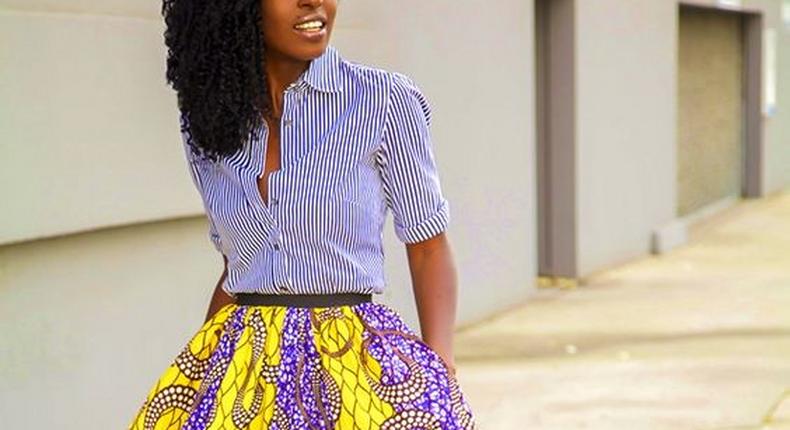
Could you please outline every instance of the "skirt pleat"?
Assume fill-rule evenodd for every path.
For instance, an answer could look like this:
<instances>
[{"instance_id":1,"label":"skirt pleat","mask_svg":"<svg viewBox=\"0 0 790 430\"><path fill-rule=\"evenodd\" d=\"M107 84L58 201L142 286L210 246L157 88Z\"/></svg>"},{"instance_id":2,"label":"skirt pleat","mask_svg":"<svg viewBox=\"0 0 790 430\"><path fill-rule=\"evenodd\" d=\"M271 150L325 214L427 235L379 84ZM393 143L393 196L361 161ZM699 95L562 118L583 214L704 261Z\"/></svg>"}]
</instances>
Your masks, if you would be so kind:
<instances>
[{"instance_id":1,"label":"skirt pleat","mask_svg":"<svg viewBox=\"0 0 790 430\"><path fill-rule=\"evenodd\" d=\"M311 308L228 304L215 313L194 335L152 387L129 427L130 430L207 430L211 429L332 430L471 430L475 428L475 419L457 381L442 358L411 329L394 309L381 303L365 302L361 304Z\"/></svg>"}]
</instances>

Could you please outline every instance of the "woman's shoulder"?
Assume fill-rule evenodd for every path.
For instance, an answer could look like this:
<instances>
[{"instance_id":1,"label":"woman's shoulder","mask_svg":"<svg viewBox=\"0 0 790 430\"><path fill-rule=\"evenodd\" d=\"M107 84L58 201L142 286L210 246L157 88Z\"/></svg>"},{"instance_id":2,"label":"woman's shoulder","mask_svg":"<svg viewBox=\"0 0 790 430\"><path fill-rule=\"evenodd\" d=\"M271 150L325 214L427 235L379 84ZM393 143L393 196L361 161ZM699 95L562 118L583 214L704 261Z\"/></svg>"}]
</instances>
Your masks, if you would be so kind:
<instances>
[{"instance_id":1,"label":"woman's shoulder","mask_svg":"<svg viewBox=\"0 0 790 430\"><path fill-rule=\"evenodd\" d=\"M420 89L418 85L409 73L401 70L392 69L369 63L360 62L347 59L343 59L342 63L346 73L352 76L354 81L358 86L365 87L373 87L385 90L389 95L393 92L400 92L421 93Z\"/></svg>"},{"instance_id":2,"label":"woman's shoulder","mask_svg":"<svg viewBox=\"0 0 790 430\"><path fill-rule=\"evenodd\" d=\"M384 92L382 99L386 101L385 103L388 112L414 112L421 111L426 123L430 125L432 118L432 105L422 88L409 73L400 70L388 69L370 65L357 63L355 67L359 68L359 73L374 75L382 87Z\"/></svg>"},{"instance_id":3,"label":"woman's shoulder","mask_svg":"<svg viewBox=\"0 0 790 430\"><path fill-rule=\"evenodd\" d=\"M357 83L357 90L366 91L376 95L376 99L381 100L381 105L387 112L410 111L420 110L425 121L429 126L432 121L432 104L421 87L409 73L399 70L389 69L369 64L346 61L347 65L354 77L353 81Z\"/></svg>"}]
</instances>

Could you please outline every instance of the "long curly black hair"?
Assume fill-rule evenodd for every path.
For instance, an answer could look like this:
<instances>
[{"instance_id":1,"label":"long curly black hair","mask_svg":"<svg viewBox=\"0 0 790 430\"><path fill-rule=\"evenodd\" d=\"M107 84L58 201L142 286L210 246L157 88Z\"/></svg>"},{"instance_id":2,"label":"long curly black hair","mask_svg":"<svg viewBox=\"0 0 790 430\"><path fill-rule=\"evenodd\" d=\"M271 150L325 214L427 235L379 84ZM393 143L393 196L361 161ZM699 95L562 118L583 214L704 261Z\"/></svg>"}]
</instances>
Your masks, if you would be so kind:
<instances>
[{"instance_id":1,"label":"long curly black hair","mask_svg":"<svg viewBox=\"0 0 790 430\"><path fill-rule=\"evenodd\" d=\"M164 0L161 11L165 24L164 41L167 48L167 63L166 80L177 93L178 104L183 116L182 132L187 132L187 142L194 154L215 161L220 157L233 154L241 147L248 136L263 126L263 116L271 115L271 105L264 67L265 56L261 24L260 0L228 0L216 1L194 0Z\"/></svg>"}]
</instances>

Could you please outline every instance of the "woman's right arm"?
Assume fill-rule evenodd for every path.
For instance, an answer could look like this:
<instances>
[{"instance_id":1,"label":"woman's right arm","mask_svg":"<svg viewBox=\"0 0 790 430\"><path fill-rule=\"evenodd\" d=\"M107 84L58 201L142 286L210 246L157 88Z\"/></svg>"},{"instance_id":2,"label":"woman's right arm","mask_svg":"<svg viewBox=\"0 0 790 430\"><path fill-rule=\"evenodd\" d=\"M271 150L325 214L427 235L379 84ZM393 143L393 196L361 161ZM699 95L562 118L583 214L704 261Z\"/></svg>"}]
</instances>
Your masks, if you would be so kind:
<instances>
[{"instance_id":1,"label":"woman's right arm","mask_svg":"<svg viewBox=\"0 0 790 430\"><path fill-rule=\"evenodd\" d=\"M227 275L227 257L223 255L224 269L222 274L215 288L204 323L209 321L219 309L228 304L235 303L235 299L224 292L221 287L223 282Z\"/></svg>"}]
</instances>

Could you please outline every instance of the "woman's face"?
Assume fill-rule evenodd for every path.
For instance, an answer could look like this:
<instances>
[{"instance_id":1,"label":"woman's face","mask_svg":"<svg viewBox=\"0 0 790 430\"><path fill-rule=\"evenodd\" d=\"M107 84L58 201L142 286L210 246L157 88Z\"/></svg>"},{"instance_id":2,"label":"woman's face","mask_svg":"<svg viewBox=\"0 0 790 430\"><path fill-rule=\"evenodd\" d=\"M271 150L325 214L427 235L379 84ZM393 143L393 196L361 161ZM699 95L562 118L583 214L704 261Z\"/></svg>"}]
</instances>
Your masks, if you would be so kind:
<instances>
[{"instance_id":1,"label":"woman's face","mask_svg":"<svg viewBox=\"0 0 790 430\"><path fill-rule=\"evenodd\" d=\"M262 32L267 53L273 53L303 61L308 61L321 55L329 43L337 7L337 0L260 0L262 15Z\"/></svg>"}]
</instances>

